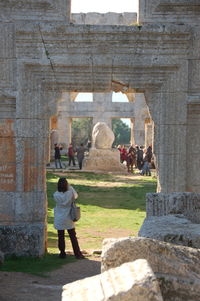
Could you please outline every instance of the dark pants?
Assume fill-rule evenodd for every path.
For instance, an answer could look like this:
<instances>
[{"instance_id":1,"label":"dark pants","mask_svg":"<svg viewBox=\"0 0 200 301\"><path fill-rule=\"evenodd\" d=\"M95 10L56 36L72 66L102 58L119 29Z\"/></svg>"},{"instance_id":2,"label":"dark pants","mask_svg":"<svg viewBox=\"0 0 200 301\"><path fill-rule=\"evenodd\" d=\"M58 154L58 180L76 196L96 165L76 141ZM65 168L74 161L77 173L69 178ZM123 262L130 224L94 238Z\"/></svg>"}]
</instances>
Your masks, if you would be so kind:
<instances>
[{"instance_id":1,"label":"dark pants","mask_svg":"<svg viewBox=\"0 0 200 301\"><path fill-rule=\"evenodd\" d=\"M82 169L82 165L83 159L78 161L79 167L79 169Z\"/></svg>"},{"instance_id":2,"label":"dark pants","mask_svg":"<svg viewBox=\"0 0 200 301\"><path fill-rule=\"evenodd\" d=\"M55 167L58 168L58 162L61 169L62 168L61 161L60 159L55 159Z\"/></svg>"},{"instance_id":3,"label":"dark pants","mask_svg":"<svg viewBox=\"0 0 200 301\"><path fill-rule=\"evenodd\" d=\"M67 229L71 242L74 253L75 256L78 257L82 255L82 254L79 247L78 241L76 235L75 229L69 229L68 231ZM65 230L58 230L58 247L60 251L61 254L65 254Z\"/></svg>"},{"instance_id":4,"label":"dark pants","mask_svg":"<svg viewBox=\"0 0 200 301\"><path fill-rule=\"evenodd\" d=\"M69 167L71 164L71 160L73 164L74 167L75 165L75 161L74 156L69 156Z\"/></svg>"}]
</instances>

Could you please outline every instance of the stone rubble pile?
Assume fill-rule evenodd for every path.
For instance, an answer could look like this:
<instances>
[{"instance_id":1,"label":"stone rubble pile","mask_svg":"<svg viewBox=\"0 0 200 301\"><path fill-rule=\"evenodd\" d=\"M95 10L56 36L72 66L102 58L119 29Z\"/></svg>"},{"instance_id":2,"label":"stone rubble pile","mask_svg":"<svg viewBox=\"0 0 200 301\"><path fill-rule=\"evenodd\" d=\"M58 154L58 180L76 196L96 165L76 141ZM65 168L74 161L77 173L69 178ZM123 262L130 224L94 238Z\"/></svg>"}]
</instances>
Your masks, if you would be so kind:
<instances>
[{"instance_id":1,"label":"stone rubble pile","mask_svg":"<svg viewBox=\"0 0 200 301\"><path fill-rule=\"evenodd\" d=\"M141 237L131 237L118 239L105 239L103 243L102 258L102 274L68 284L63 287L62 301L71 301L75 300L88 301L106 301L110 300L119 301L137 301L142 300L148 301L152 300L177 301L195 301L200 300L200 250L182 246L178 246L160 241Z\"/></svg>"}]
</instances>

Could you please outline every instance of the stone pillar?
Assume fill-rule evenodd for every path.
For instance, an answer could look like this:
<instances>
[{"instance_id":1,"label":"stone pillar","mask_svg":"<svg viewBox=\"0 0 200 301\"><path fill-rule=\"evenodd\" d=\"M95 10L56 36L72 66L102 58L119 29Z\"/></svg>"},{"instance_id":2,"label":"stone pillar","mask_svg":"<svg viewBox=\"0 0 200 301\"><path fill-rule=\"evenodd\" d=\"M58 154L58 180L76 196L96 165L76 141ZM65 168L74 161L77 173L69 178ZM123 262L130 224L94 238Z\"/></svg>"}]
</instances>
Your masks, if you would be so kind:
<instances>
[{"instance_id":1,"label":"stone pillar","mask_svg":"<svg viewBox=\"0 0 200 301\"><path fill-rule=\"evenodd\" d=\"M131 145L135 145L134 129L134 120L132 117L130 120L130 143Z\"/></svg>"},{"instance_id":2,"label":"stone pillar","mask_svg":"<svg viewBox=\"0 0 200 301\"><path fill-rule=\"evenodd\" d=\"M200 103L193 103L193 104L188 105L187 120L188 123L187 128L187 157L186 161L187 169L187 187L186 191L195 192L200 192L200 186L199 177L200 171L198 166L199 166L200 159L199 155L200 139ZM199 98L199 102L200 102L200 96Z\"/></svg>"},{"instance_id":3,"label":"stone pillar","mask_svg":"<svg viewBox=\"0 0 200 301\"><path fill-rule=\"evenodd\" d=\"M186 156L187 174L186 178L187 180L187 186L186 190L193 192L200 192L200 171L199 167L200 159L200 151L199 153L200 145L200 83L200 59L199 55L200 39L200 26L193 27L194 33L194 40L191 46L190 57L188 68L188 74L189 72L188 81L188 87L190 95L188 98L187 115L187 158Z\"/></svg>"},{"instance_id":4,"label":"stone pillar","mask_svg":"<svg viewBox=\"0 0 200 301\"><path fill-rule=\"evenodd\" d=\"M32 118L17 119L15 128L16 141L12 140L12 122L6 126L10 129L8 141L4 143L4 152L9 147L11 151L10 155L4 157L4 164L2 170L8 178L1 188L6 191L6 195L1 191L2 203L5 208L0 208L6 213L0 227L0 242L1 250L6 254L14 254L20 256L40 256L44 254L46 247L46 217L47 213L46 188L46 150L48 135L48 128L49 120L40 120Z\"/></svg>"},{"instance_id":5,"label":"stone pillar","mask_svg":"<svg viewBox=\"0 0 200 301\"><path fill-rule=\"evenodd\" d=\"M104 121L102 122L104 122L108 125L111 130L112 128L112 118L104 118ZM93 127L94 127L96 123L101 122L103 121L99 121L99 118L95 116L95 118L94 116L92 120L94 121L92 121Z\"/></svg>"},{"instance_id":6,"label":"stone pillar","mask_svg":"<svg viewBox=\"0 0 200 301\"><path fill-rule=\"evenodd\" d=\"M47 147L46 145L47 153L46 160L46 164L49 164L51 159L51 132L50 129L48 134L47 143ZM50 125L50 121L49 124L49 129L51 128Z\"/></svg>"},{"instance_id":7,"label":"stone pillar","mask_svg":"<svg viewBox=\"0 0 200 301\"><path fill-rule=\"evenodd\" d=\"M72 139L72 118L68 117L66 117L62 116L62 112L60 112L58 120L58 124L59 138L59 143L61 143L65 149L66 148L67 148L70 143L71 143Z\"/></svg>"},{"instance_id":8,"label":"stone pillar","mask_svg":"<svg viewBox=\"0 0 200 301\"><path fill-rule=\"evenodd\" d=\"M152 122L150 118L146 118L145 121L145 147L146 149L149 145L153 145L153 137L152 139L153 131L153 126Z\"/></svg>"},{"instance_id":9,"label":"stone pillar","mask_svg":"<svg viewBox=\"0 0 200 301\"><path fill-rule=\"evenodd\" d=\"M101 122L105 122L112 130L112 118L110 117L110 113L107 112L109 112L112 105L112 93L93 93L93 100L97 107L95 115L95 117L93 117L93 127L96 123ZM105 105L106 102L106 107Z\"/></svg>"},{"instance_id":10,"label":"stone pillar","mask_svg":"<svg viewBox=\"0 0 200 301\"><path fill-rule=\"evenodd\" d=\"M183 65L183 69L176 72L168 79L162 87L160 92L154 93L146 93L147 101L150 111L151 116L154 122L154 151L158 175L158 184L157 191L166 193L186 191L186 149L187 141L186 143L187 123L187 93L182 91L186 85L182 76L182 74L187 74L187 65Z\"/></svg>"},{"instance_id":11,"label":"stone pillar","mask_svg":"<svg viewBox=\"0 0 200 301\"><path fill-rule=\"evenodd\" d=\"M138 93L136 94L135 103L135 107L134 130L134 134L135 144L140 145L144 145L145 143L145 122L144 124L145 117L147 113L146 106L146 102L143 93Z\"/></svg>"}]
</instances>

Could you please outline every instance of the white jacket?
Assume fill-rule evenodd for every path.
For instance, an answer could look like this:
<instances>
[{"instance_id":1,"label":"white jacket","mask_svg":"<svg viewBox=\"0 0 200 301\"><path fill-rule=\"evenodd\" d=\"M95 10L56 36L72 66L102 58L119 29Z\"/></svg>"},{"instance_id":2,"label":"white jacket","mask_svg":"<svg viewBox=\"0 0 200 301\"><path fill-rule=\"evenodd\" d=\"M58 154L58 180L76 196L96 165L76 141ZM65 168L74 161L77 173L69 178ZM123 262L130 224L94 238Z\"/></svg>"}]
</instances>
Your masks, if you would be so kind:
<instances>
[{"instance_id":1,"label":"white jacket","mask_svg":"<svg viewBox=\"0 0 200 301\"><path fill-rule=\"evenodd\" d=\"M58 230L71 229L75 228L74 222L71 219L70 214L71 204L74 199L77 199L78 195L77 193L72 186L69 186L69 188L65 193L56 191L53 195L55 203L56 201L56 206L54 209L54 228Z\"/></svg>"}]
</instances>

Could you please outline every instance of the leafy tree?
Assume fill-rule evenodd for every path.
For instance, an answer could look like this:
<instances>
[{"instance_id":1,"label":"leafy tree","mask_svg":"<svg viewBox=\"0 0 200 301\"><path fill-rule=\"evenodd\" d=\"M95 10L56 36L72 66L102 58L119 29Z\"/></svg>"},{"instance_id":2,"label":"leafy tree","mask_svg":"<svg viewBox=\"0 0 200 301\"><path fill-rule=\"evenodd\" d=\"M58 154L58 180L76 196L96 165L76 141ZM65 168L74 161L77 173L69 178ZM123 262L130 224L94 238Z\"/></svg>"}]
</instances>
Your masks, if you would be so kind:
<instances>
[{"instance_id":1,"label":"leafy tree","mask_svg":"<svg viewBox=\"0 0 200 301\"><path fill-rule=\"evenodd\" d=\"M74 118L72 124L72 142L74 146L79 146L82 142L85 146L87 143L88 139L91 140L92 128L92 118Z\"/></svg>"},{"instance_id":2,"label":"leafy tree","mask_svg":"<svg viewBox=\"0 0 200 301\"><path fill-rule=\"evenodd\" d=\"M127 124L126 124L120 119L113 119L112 122L112 129L114 133L115 137L115 139L113 145L125 144L129 144L130 142L130 129Z\"/></svg>"},{"instance_id":3,"label":"leafy tree","mask_svg":"<svg viewBox=\"0 0 200 301\"><path fill-rule=\"evenodd\" d=\"M81 144L79 143L84 143L82 144L86 145L89 138L90 141L92 139L91 134L92 136L92 118L74 118L72 124L72 142L74 146L77 146ZM130 142L130 129L127 124L125 124L122 120L118 119L113 119L112 124L112 129L114 133L115 137L115 139L113 145L125 144L129 144Z\"/></svg>"}]
</instances>

